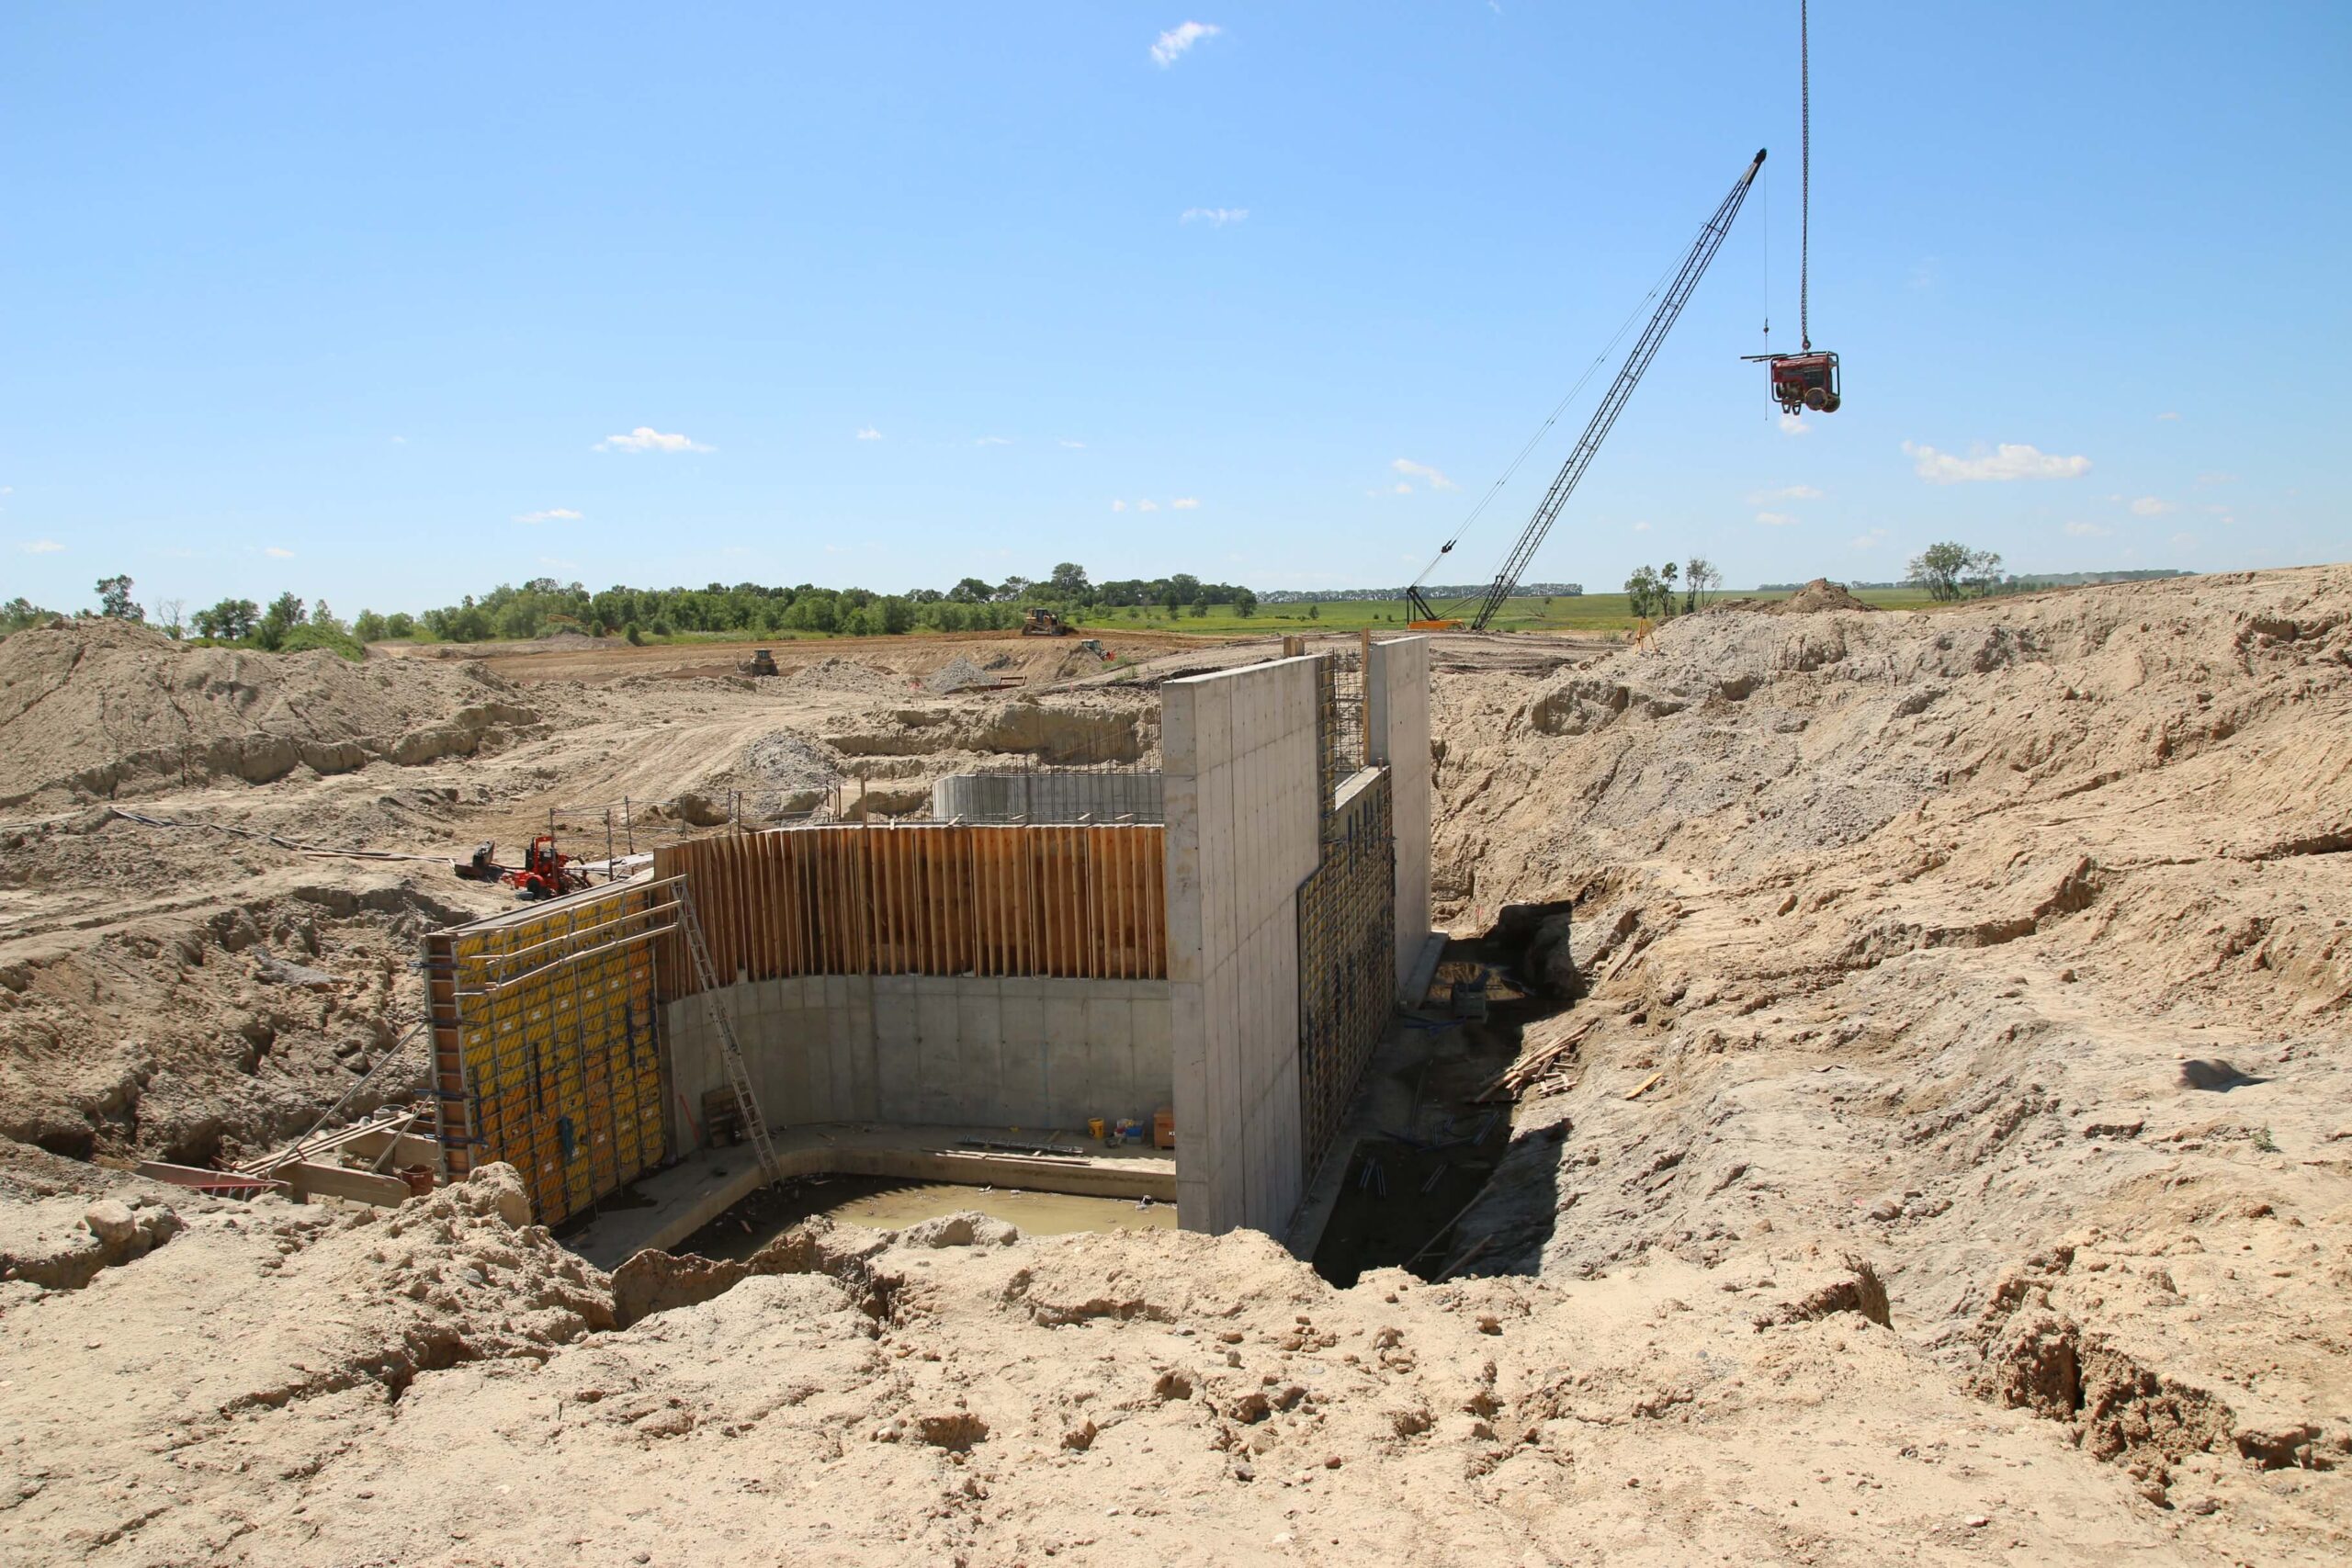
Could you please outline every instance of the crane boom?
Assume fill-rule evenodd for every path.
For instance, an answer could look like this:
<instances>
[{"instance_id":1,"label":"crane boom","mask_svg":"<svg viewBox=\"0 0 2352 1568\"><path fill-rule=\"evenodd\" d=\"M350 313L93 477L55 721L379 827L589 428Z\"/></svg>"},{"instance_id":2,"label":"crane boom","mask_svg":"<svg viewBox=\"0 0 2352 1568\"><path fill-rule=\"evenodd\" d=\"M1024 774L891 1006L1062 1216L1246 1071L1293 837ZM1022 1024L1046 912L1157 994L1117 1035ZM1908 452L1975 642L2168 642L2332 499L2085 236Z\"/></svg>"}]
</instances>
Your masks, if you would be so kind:
<instances>
[{"instance_id":1,"label":"crane boom","mask_svg":"<svg viewBox=\"0 0 2352 1568\"><path fill-rule=\"evenodd\" d=\"M1485 630L1509 598L1559 514L1724 239L1766 156L1760 149L1702 230L1579 439L1485 594L1470 627Z\"/></svg>"}]
</instances>

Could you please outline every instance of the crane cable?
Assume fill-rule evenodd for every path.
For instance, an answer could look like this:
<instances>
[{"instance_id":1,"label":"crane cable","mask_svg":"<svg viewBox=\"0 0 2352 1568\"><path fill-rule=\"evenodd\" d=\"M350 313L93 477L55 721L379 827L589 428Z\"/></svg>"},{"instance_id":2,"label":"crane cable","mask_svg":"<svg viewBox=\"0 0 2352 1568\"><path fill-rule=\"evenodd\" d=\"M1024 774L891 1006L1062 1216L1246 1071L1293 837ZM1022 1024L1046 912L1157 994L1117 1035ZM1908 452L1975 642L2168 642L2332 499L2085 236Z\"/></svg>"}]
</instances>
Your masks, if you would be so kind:
<instances>
[{"instance_id":1,"label":"crane cable","mask_svg":"<svg viewBox=\"0 0 2352 1568\"><path fill-rule=\"evenodd\" d=\"M1800 0L1801 28L1801 259L1800 312L1802 352L1810 353L1809 313L1809 0Z\"/></svg>"},{"instance_id":2,"label":"crane cable","mask_svg":"<svg viewBox=\"0 0 2352 1568\"><path fill-rule=\"evenodd\" d=\"M1593 376L1610 360L1618 344L1668 283L1676 268L1670 265L1659 275L1649 291L1631 310L1617 330L1489 488L1411 584L1418 589L1488 509Z\"/></svg>"}]
</instances>

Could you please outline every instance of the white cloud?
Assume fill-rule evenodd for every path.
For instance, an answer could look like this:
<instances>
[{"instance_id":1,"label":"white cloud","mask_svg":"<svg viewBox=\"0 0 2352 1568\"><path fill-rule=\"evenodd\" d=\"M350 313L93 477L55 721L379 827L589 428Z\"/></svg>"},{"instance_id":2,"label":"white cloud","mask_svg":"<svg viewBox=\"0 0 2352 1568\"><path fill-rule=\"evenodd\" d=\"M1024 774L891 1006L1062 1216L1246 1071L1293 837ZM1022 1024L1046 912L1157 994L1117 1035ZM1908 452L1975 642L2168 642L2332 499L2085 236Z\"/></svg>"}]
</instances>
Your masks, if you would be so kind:
<instances>
[{"instance_id":1,"label":"white cloud","mask_svg":"<svg viewBox=\"0 0 2352 1568\"><path fill-rule=\"evenodd\" d=\"M1819 500L1823 498L1825 492L1813 486L1797 484L1752 493L1747 498L1750 504L1760 506L1780 502Z\"/></svg>"},{"instance_id":2,"label":"white cloud","mask_svg":"<svg viewBox=\"0 0 2352 1568\"><path fill-rule=\"evenodd\" d=\"M1914 460L1917 475L1929 482L1940 484L2036 479L2050 479L2076 478L2088 471L2092 465L2087 457L2046 454L2030 444L1999 444L1989 455L1982 452L1965 458L1905 440L1900 449Z\"/></svg>"},{"instance_id":3,"label":"white cloud","mask_svg":"<svg viewBox=\"0 0 2352 1568\"><path fill-rule=\"evenodd\" d=\"M1065 449L1085 449L1086 446L1085 442L1063 438L1058 440L1057 445Z\"/></svg>"},{"instance_id":4,"label":"white cloud","mask_svg":"<svg viewBox=\"0 0 2352 1568\"><path fill-rule=\"evenodd\" d=\"M1784 526L1795 524L1799 520L1792 514L1771 511L1760 511L1755 514L1755 522L1770 526Z\"/></svg>"},{"instance_id":5,"label":"white cloud","mask_svg":"<svg viewBox=\"0 0 2352 1568\"><path fill-rule=\"evenodd\" d=\"M1159 509L1158 503L1148 500L1139 501L1136 508L1139 513L1157 513Z\"/></svg>"},{"instance_id":6,"label":"white cloud","mask_svg":"<svg viewBox=\"0 0 2352 1568\"><path fill-rule=\"evenodd\" d=\"M407 438L402 435L396 434L390 437L390 444L397 445L407 445Z\"/></svg>"},{"instance_id":7,"label":"white cloud","mask_svg":"<svg viewBox=\"0 0 2352 1568\"><path fill-rule=\"evenodd\" d=\"M567 508L551 508L516 515L514 521L519 524L534 525L550 522L567 522L582 520L582 514L579 511Z\"/></svg>"},{"instance_id":8,"label":"white cloud","mask_svg":"<svg viewBox=\"0 0 2352 1568\"><path fill-rule=\"evenodd\" d=\"M879 429L869 425L859 428L855 434L856 439L862 441L877 441L883 438Z\"/></svg>"},{"instance_id":9,"label":"white cloud","mask_svg":"<svg viewBox=\"0 0 2352 1568\"><path fill-rule=\"evenodd\" d=\"M1889 530L1880 527L1871 529L1849 541L1851 547L1861 549L1873 548L1889 536Z\"/></svg>"},{"instance_id":10,"label":"white cloud","mask_svg":"<svg viewBox=\"0 0 2352 1568\"><path fill-rule=\"evenodd\" d=\"M975 439L974 446L992 446L1011 445L1011 439L994 435L985 435Z\"/></svg>"},{"instance_id":11,"label":"white cloud","mask_svg":"<svg viewBox=\"0 0 2352 1568\"><path fill-rule=\"evenodd\" d=\"M1645 532L1650 530L1651 523L1647 520L1642 520L1634 523L1632 529L1636 532Z\"/></svg>"},{"instance_id":12,"label":"white cloud","mask_svg":"<svg viewBox=\"0 0 2352 1568\"><path fill-rule=\"evenodd\" d=\"M664 434L647 426L639 426L628 434L611 435L595 445L594 450L630 453L658 452L662 453L695 452L705 453L716 450L712 446L697 443L682 434Z\"/></svg>"},{"instance_id":13,"label":"white cloud","mask_svg":"<svg viewBox=\"0 0 2352 1568\"><path fill-rule=\"evenodd\" d=\"M2063 525L2063 531L2068 536L2079 537L2098 537L2109 536L2113 532L2110 528L2095 523L2081 521L2069 521Z\"/></svg>"},{"instance_id":14,"label":"white cloud","mask_svg":"<svg viewBox=\"0 0 2352 1568\"><path fill-rule=\"evenodd\" d=\"M1391 486L1391 493L1397 494L1413 494L1412 487L1408 482L1399 481Z\"/></svg>"},{"instance_id":15,"label":"white cloud","mask_svg":"<svg viewBox=\"0 0 2352 1568\"><path fill-rule=\"evenodd\" d=\"M1189 20L1160 34L1150 51L1152 59L1163 68L1172 65L1201 39L1219 35L1223 29L1216 25Z\"/></svg>"},{"instance_id":16,"label":"white cloud","mask_svg":"<svg viewBox=\"0 0 2352 1568\"><path fill-rule=\"evenodd\" d=\"M539 556L537 559L538 564L548 569L568 571L578 571L582 570L580 563L569 561L548 556ZM738 553L732 548L725 552L730 554Z\"/></svg>"},{"instance_id":17,"label":"white cloud","mask_svg":"<svg viewBox=\"0 0 2352 1568\"><path fill-rule=\"evenodd\" d=\"M2234 482L2238 476L2233 473L2222 471L2205 471L2197 475L2194 481L2198 486L2206 487L2222 485ZM0 493L6 493L4 490Z\"/></svg>"},{"instance_id":18,"label":"white cloud","mask_svg":"<svg viewBox=\"0 0 2352 1568\"><path fill-rule=\"evenodd\" d=\"M1216 227L1222 227L1229 223L1246 220L1250 215L1248 209L1205 208L1190 208L1181 215L1180 222L1205 221Z\"/></svg>"},{"instance_id":19,"label":"white cloud","mask_svg":"<svg viewBox=\"0 0 2352 1568\"><path fill-rule=\"evenodd\" d=\"M1127 504L1124 500L1114 499L1110 502L1111 510L1114 513L1125 513L1127 509Z\"/></svg>"},{"instance_id":20,"label":"white cloud","mask_svg":"<svg viewBox=\"0 0 2352 1568\"><path fill-rule=\"evenodd\" d=\"M46 554L61 552L65 548L62 544L54 540L43 538L24 543L19 547L23 552L30 554Z\"/></svg>"},{"instance_id":21,"label":"white cloud","mask_svg":"<svg viewBox=\"0 0 2352 1568\"><path fill-rule=\"evenodd\" d=\"M1194 510L1201 505L1197 498L1183 497L1172 500L1170 505L1173 510Z\"/></svg>"},{"instance_id":22,"label":"white cloud","mask_svg":"<svg viewBox=\"0 0 2352 1568\"><path fill-rule=\"evenodd\" d=\"M2178 422L2182 416L2177 412L2163 412L2154 417L2161 422Z\"/></svg>"},{"instance_id":23,"label":"white cloud","mask_svg":"<svg viewBox=\"0 0 2352 1568\"><path fill-rule=\"evenodd\" d=\"M1460 488L1442 472L1431 467L1401 457L1393 460L1391 466L1393 470L1409 479L1418 477L1425 480L1431 490L1452 490Z\"/></svg>"},{"instance_id":24,"label":"white cloud","mask_svg":"<svg viewBox=\"0 0 2352 1568\"><path fill-rule=\"evenodd\" d=\"M1810 434L1810 427L1797 416L1784 412L1779 418L1779 428L1783 434L1794 436L1803 436Z\"/></svg>"},{"instance_id":25,"label":"white cloud","mask_svg":"<svg viewBox=\"0 0 2352 1568\"><path fill-rule=\"evenodd\" d=\"M2135 516L2151 517L2162 515L2177 509L2175 503L2152 496L2142 496L2132 501L2128 507Z\"/></svg>"},{"instance_id":26,"label":"white cloud","mask_svg":"<svg viewBox=\"0 0 2352 1568\"><path fill-rule=\"evenodd\" d=\"M289 559L294 558L295 552L281 547L273 546L265 547L262 553L266 557L277 559Z\"/></svg>"}]
</instances>

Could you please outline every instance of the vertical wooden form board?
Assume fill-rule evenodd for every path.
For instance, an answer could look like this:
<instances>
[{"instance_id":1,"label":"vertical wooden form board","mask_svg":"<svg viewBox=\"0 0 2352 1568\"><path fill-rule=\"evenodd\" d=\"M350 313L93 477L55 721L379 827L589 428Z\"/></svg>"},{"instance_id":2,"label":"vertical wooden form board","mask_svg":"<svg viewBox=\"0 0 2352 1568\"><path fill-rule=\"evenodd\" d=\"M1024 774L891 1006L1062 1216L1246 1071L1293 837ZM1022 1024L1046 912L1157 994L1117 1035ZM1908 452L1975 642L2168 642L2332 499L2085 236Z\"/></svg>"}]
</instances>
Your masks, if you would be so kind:
<instances>
[{"instance_id":1,"label":"vertical wooden form board","mask_svg":"<svg viewBox=\"0 0 2352 1568\"><path fill-rule=\"evenodd\" d=\"M684 876L692 889L720 984L814 974L1161 978L1166 976L1163 829L1155 825L860 825L718 837L664 848L656 854L656 877ZM681 949L664 942L659 994L666 1000L693 993Z\"/></svg>"},{"instance_id":2,"label":"vertical wooden form board","mask_svg":"<svg viewBox=\"0 0 2352 1568\"><path fill-rule=\"evenodd\" d=\"M453 1179L485 1162L505 1161L523 1177L537 1223L552 1224L581 1212L665 1158L655 975L661 895L625 886L566 898L539 909L435 933L426 940L428 987L433 989L436 1091L444 1097L443 1154Z\"/></svg>"}]
</instances>

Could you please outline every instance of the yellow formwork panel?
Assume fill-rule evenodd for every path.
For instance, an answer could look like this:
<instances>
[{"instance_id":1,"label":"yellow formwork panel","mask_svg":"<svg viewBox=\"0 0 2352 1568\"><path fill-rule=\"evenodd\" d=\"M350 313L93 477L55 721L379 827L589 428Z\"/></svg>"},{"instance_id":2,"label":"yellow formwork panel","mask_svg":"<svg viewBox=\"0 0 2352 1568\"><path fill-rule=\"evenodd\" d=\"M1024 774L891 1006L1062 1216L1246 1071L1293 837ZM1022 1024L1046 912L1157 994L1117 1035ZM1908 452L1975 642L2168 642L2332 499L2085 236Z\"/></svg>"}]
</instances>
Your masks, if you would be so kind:
<instances>
[{"instance_id":1,"label":"yellow formwork panel","mask_svg":"<svg viewBox=\"0 0 2352 1568\"><path fill-rule=\"evenodd\" d=\"M582 1210L662 1161L666 1152L651 944L641 936L654 924L652 893L623 891L563 899L526 917L509 916L453 933L450 945L462 1018L458 1034L479 1160L506 1160L521 1173L539 1223L553 1224Z\"/></svg>"}]
</instances>

